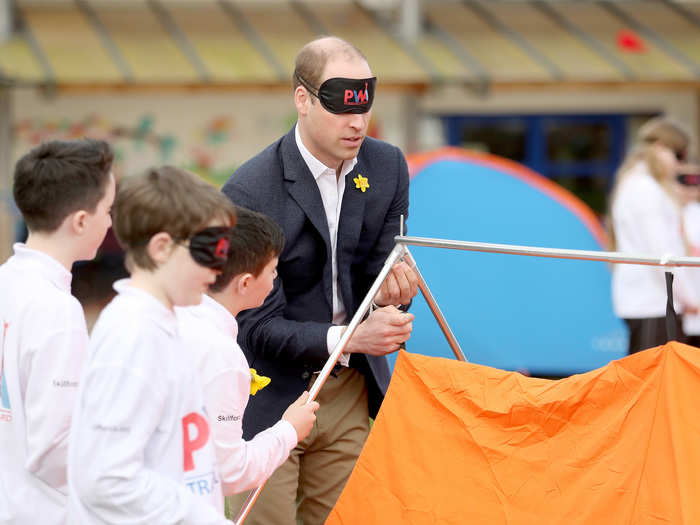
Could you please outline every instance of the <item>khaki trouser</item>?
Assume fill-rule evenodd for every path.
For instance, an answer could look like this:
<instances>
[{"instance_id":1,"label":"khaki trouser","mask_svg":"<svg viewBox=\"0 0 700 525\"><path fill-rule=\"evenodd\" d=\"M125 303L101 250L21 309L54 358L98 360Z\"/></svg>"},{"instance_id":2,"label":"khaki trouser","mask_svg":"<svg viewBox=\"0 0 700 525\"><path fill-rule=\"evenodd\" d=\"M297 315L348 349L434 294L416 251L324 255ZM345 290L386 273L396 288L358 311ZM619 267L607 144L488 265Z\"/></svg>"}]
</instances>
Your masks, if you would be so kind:
<instances>
[{"instance_id":1,"label":"khaki trouser","mask_svg":"<svg viewBox=\"0 0 700 525\"><path fill-rule=\"evenodd\" d=\"M316 422L309 436L294 448L286 462L276 470L266 484L245 521L245 525L320 525L324 522L339 496L361 451L369 431L367 392L364 376L355 369L344 369L337 377L329 376L316 399L320 404ZM230 497L229 502L232 518L237 515L248 495L248 492ZM316 373L310 384L318 377Z\"/></svg>"}]
</instances>

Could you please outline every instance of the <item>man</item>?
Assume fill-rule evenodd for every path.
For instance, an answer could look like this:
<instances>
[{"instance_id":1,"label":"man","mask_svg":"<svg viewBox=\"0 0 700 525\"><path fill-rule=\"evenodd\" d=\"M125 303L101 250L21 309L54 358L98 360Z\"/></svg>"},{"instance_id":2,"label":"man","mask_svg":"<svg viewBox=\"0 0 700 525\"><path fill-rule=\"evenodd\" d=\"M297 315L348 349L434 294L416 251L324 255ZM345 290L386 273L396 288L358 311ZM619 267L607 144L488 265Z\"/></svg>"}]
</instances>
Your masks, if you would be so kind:
<instances>
[{"instance_id":1,"label":"man","mask_svg":"<svg viewBox=\"0 0 700 525\"><path fill-rule=\"evenodd\" d=\"M399 233L400 215L407 216L409 179L405 159L397 147L366 137L376 80L362 52L347 42L330 36L307 43L295 59L294 100L298 115L297 125L286 135L239 168L222 190L237 204L265 213L283 227L286 243L278 264L278 279L270 296L260 308L241 313L239 340L252 366L273 381L250 402L244 417L244 438L248 439L280 418L284 408L314 381L394 246L393 237ZM288 460L272 475L246 522L250 524L296 524L296 514L306 525L324 522L347 480L368 433L368 418L376 416L390 377L385 355L397 350L410 336L413 317L395 306L408 304L417 291L417 277L405 262L396 264L374 300L378 307L358 327L341 358L340 365L318 395L317 421L310 435L293 450Z\"/></svg>"}]
</instances>

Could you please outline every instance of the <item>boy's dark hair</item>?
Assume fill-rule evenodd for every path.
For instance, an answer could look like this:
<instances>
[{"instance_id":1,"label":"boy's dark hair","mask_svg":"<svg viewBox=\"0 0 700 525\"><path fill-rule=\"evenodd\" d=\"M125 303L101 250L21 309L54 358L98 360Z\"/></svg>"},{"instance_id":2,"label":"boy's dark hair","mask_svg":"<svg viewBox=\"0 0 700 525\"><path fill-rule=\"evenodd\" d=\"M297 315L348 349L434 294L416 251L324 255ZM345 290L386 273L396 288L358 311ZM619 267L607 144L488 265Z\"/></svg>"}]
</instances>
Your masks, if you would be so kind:
<instances>
[{"instance_id":1,"label":"boy's dark hair","mask_svg":"<svg viewBox=\"0 0 700 525\"><path fill-rule=\"evenodd\" d=\"M148 253L148 243L153 236L161 232L166 232L176 241L186 240L215 220L220 220L223 225L232 226L236 223L235 207L227 197L211 185L192 173L172 166L151 169L143 175L127 177L121 181L114 204L114 231L120 243L126 252L126 266L131 270L134 265L145 270L154 270L157 266Z\"/></svg>"},{"instance_id":2,"label":"boy's dark hair","mask_svg":"<svg viewBox=\"0 0 700 525\"><path fill-rule=\"evenodd\" d=\"M42 144L20 158L15 167L13 190L14 199L29 230L46 232L50 233L57 230L66 217L75 211L82 210L93 213L100 200L104 197L111 171L114 154L109 144L101 140L83 139L71 141L51 141Z\"/></svg>"},{"instance_id":3,"label":"boy's dark hair","mask_svg":"<svg viewBox=\"0 0 700 525\"><path fill-rule=\"evenodd\" d=\"M238 274L249 273L257 277L264 268L274 257L278 257L284 246L284 235L280 227L267 216L240 206L236 206L237 221L233 233L233 237L230 247L228 261L222 272L210 287L211 292L221 292Z\"/></svg>"}]
</instances>

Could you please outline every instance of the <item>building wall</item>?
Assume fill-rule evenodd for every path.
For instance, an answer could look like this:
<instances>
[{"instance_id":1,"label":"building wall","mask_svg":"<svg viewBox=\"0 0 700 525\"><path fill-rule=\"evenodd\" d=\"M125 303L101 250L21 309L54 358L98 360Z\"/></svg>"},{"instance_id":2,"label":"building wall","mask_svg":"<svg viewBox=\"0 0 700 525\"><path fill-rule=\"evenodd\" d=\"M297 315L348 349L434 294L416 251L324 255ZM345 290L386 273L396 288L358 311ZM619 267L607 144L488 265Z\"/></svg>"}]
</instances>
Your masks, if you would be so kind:
<instances>
[{"instance_id":1,"label":"building wall","mask_svg":"<svg viewBox=\"0 0 700 525\"><path fill-rule=\"evenodd\" d=\"M138 173L153 165L172 164L192 170L216 185L221 185L239 165L288 131L296 120L296 113L290 92L282 90L268 91L261 93L162 93L136 94L132 93L54 94L27 88L12 90L11 103L14 116L1 122L11 122L11 144L9 156L12 166L20 156L43 141L54 139L70 139L88 136L108 140L116 150L115 175L120 176ZM403 147L405 120L401 113L402 98L394 93L376 96L372 124L373 134ZM9 193L9 178L5 183L5 207L1 217L7 222L16 222L18 218ZM0 241L1 248L8 251L12 236L7 227Z\"/></svg>"},{"instance_id":2,"label":"building wall","mask_svg":"<svg viewBox=\"0 0 700 525\"><path fill-rule=\"evenodd\" d=\"M54 138L74 138L88 135L111 140L117 152L119 174L134 174L154 164L172 163L190 168L216 183L222 183L236 167L289 130L297 118L290 91L270 91L259 94L244 93L222 94L218 93L112 94L44 96L38 90L14 90L13 103L15 113L13 124L14 139L13 159L43 140ZM402 128L397 97L390 94L376 99L372 125L381 137L400 142Z\"/></svg>"},{"instance_id":3,"label":"building wall","mask_svg":"<svg viewBox=\"0 0 700 525\"><path fill-rule=\"evenodd\" d=\"M555 113L622 113L639 114L660 112L675 118L683 124L693 133L697 151L697 142L700 132L698 92L692 89L660 90L632 88L572 90L549 90L545 89L533 90L498 90L483 98L463 88L452 86L430 91L421 101L420 109L423 115L424 128L430 130L435 128L434 119L440 115L461 114L493 114L526 113L540 114ZM421 145L428 145L431 140L430 134L423 132L421 136Z\"/></svg>"},{"instance_id":4,"label":"building wall","mask_svg":"<svg viewBox=\"0 0 700 525\"><path fill-rule=\"evenodd\" d=\"M10 95L8 91L0 87L0 261L4 261L9 254L11 245L13 238L14 224L13 201L11 193L12 181L10 165L11 149L11 114Z\"/></svg>"},{"instance_id":5,"label":"building wall","mask_svg":"<svg viewBox=\"0 0 700 525\"><path fill-rule=\"evenodd\" d=\"M0 0L0 43L4 42L8 38L10 34L11 27L10 4L9 0Z\"/></svg>"},{"instance_id":6,"label":"building wall","mask_svg":"<svg viewBox=\"0 0 700 525\"><path fill-rule=\"evenodd\" d=\"M231 93L183 92L136 94L131 92L51 95L39 89L14 89L9 97L0 93L0 143L2 163L0 167L0 255L7 255L13 235L12 229L18 215L13 211L10 187L10 168L19 156L43 140L91 136L110 140L118 154L115 171L118 176L134 174L154 165L175 164L196 172L216 185L222 184L237 166L275 140L292 126L296 116L290 92L282 90ZM440 116L456 114L553 113L640 113L663 112L680 120L699 137L700 96L693 90L592 89L588 90L499 90L483 97L455 85L433 89L420 96L378 91L371 125L373 134L408 151L431 149L446 144Z\"/></svg>"}]
</instances>

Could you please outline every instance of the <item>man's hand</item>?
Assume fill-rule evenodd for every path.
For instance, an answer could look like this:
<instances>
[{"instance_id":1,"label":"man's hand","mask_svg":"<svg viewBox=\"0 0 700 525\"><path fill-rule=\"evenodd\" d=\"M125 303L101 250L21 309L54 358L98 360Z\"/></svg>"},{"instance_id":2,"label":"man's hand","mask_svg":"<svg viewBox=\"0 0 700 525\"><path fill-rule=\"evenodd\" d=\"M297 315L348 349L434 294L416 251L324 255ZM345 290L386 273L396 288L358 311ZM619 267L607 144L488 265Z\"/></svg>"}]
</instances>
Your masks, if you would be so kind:
<instances>
[{"instance_id":1,"label":"man's hand","mask_svg":"<svg viewBox=\"0 0 700 525\"><path fill-rule=\"evenodd\" d=\"M416 273L406 262L401 261L394 264L374 299L375 304L380 306L409 304L410 302L417 293L418 287L418 279Z\"/></svg>"},{"instance_id":2,"label":"man's hand","mask_svg":"<svg viewBox=\"0 0 700 525\"><path fill-rule=\"evenodd\" d=\"M286 409L282 417L293 425L297 433L298 441L301 441L307 437L311 430L316 419L315 413L319 406L319 402L313 401L307 404L309 393L306 391Z\"/></svg>"},{"instance_id":3,"label":"man's hand","mask_svg":"<svg viewBox=\"0 0 700 525\"><path fill-rule=\"evenodd\" d=\"M387 306L373 311L357 328L345 349L345 353L363 353L377 356L389 354L397 350L410 337L412 329L413 314L405 313L392 306Z\"/></svg>"}]
</instances>

